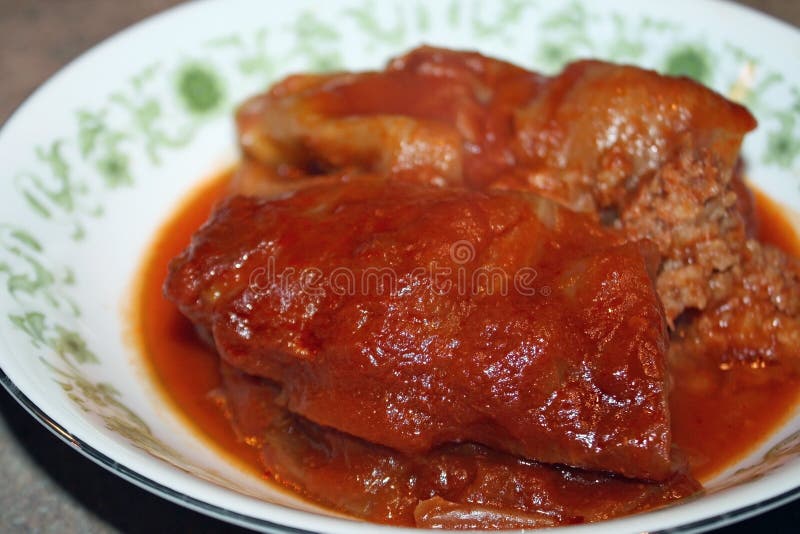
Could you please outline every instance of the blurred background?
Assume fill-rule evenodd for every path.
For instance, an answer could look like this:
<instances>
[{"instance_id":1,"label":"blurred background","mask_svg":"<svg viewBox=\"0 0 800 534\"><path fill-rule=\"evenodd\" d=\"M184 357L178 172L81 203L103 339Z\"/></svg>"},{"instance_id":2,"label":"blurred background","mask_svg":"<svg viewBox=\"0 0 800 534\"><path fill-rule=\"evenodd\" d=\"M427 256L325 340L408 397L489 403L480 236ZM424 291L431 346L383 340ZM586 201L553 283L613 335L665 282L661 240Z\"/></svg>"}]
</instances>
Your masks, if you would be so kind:
<instances>
[{"instance_id":1,"label":"blurred background","mask_svg":"<svg viewBox=\"0 0 800 534\"><path fill-rule=\"evenodd\" d=\"M0 387L0 533L52 533L75 532L88 533L149 532L243 533L247 531L202 516L161 499L124 481L76 453L29 416L4 390ZM25 97L57 70L95 44L131 24L181 2L174 0L0 0L0 123L4 122ZM800 500L760 516L717 531L726 534L757 532L787 533L800 531ZM800 27L800 0L735 0L741 3ZM749 36L766 40L770 36Z\"/></svg>"}]
</instances>

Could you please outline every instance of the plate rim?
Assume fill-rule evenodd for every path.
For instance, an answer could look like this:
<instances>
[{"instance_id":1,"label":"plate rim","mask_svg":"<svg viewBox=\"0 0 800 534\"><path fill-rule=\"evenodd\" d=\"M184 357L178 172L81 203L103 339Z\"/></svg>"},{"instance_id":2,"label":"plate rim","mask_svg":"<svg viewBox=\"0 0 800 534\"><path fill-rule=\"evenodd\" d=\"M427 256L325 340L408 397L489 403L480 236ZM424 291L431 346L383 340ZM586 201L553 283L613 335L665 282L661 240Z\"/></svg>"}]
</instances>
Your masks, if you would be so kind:
<instances>
[{"instance_id":1,"label":"plate rim","mask_svg":"<svg viewBox=\"0 0 800 534\"><path fill-rule=\"evenodd\" d=\"M274 522L231 510L191 496L160 483L114 460L70 432L27 397L11 380L5 373L0 364L0 383L12 398L43 426L71 448L101 467L138 487L175 504L214 518L248 528L256 527L259 531L285 534L314 534L318 531L299 528ZM716 527L720 527L741 521L768 511L800 498L800 484L794 488L774 496L713 516L663 529L651 531L652 534L662 534L700 532ZM344 520L359 524L360 520L350 518ZM586 524L579 528L590 527L594 524ZM310 512L296 511L303 514Z\"/></svg>"}]
</instances>

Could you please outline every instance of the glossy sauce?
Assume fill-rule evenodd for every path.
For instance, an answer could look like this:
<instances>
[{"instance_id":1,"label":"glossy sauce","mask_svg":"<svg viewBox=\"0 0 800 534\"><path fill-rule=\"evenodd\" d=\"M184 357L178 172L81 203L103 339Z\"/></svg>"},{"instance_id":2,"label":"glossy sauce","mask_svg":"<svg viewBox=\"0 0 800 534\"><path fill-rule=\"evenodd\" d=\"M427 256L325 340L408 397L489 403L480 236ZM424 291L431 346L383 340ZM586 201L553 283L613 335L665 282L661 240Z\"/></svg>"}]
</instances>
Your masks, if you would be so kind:
<instances>
[{"instance_id":1,"label":"glossy sauce","mask_svg":"<svg viewBox=\"0 0 800 534\"><path fill-rule=\"evenodd\" d=\"M714 382L697 389L698 373L692 372L692 376L683 376L673 370L674 389L670 399L673 436L674 441L689 458L692 474L701 482L709 479L745 456L790 416L800 397L800 381L797 377L789 376L779 367L768 367L754 372L750 369L734 367L728 370L708 369L703 378ZM760 241L770 244L795 257L800 257L800 239L778 203L751 186L755 202L755 217L757 221L757 236Z\"/></svg>"},{"instance_id":2,"label":"glossy sauce","mask_svg":"<svg viewBox=\"0 0 800 534\"><path fill-rule=\"evenodd\" d=\"M159 232L140 272L137 318L138 338L152 373L176 411L184 417L189 425L227 454L251 470L259 473L263 471L259 463L257 451L238 439L223 411L211 393L220 386L219 364L217 355L199 339L191 322L179 312L175 306L164 298L162 288L170 260L188 246L192 235L207 219L217 201L225 195L232 172L228 171L205 183L190 194Z\"/></svg>"},{"instance_id":3,"label":"glossy sauce","mask_svg":"<svg viewBox=\"0 0 800 534\"><path fill-rule=\"evenodd\" d=\"M251 471L264 473L257 450L238 439L223 411L212 393L221 383L217 355L199 340L192 325L161 293L169 261L189 244L192 234L207 218L215 203L225 195L232 173L226 172L204 184L189 196L160 231L141 270L136 321L141 345L147 361L166 398L194 429L225 453ZM746 454L786 419L796 404L800 382L786 378L755 383L739 380L731 373L746 372L746 369L714 372L713 395L706 390L701 394L689 387L692 377L676 377L671 402L674 442L688 455L694 476L705 481ZM756 200L760 239L773 244L796 256L800 254L800 244L790 224L781 213L781 208L764 195L756 192Z\"/></svg>"}]
</instances>

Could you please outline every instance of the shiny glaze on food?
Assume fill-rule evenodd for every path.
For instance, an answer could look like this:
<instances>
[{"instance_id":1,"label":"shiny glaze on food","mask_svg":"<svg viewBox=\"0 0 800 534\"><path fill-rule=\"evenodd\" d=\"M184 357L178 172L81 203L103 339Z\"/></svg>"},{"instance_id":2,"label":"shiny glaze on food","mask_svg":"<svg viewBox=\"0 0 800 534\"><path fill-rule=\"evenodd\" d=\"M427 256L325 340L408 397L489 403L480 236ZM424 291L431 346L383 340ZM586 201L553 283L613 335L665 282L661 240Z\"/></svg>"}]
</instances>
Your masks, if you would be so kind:
<instances>
[{"instance_id":1,"label":"shiny glaze on food","mask_svg":"<svg viewBox=\"0 0 800 534\"><path fill-rule=\"evenodd\" d=\"M164 298L162 288L169 261L186 247L192 235L208 217L214 204L226 195L233 172L226 172L200 186L176 211L159 233L141 270L138 300L137 328L147 362L167 400L195 431L248 471L273 479L295 491L300 488L283 478L274 476L287 469L286 456L279 456L277 448L267 458L261 455L260 448L249 445L234 429L217 393L224 384L217 353L199 339L191 322L170 302ZM707 369L715 377L698 390L688 370L677 370L670 402L674 441L688 456L691 473L700 480L706 480L744 456L780 425L796 406L800 381L784 374L746 382L730 377L737 370L723 371ZM800 255L800 242L779 207L765 195L756 193L760 240L776 244L788 253ZM325 483L340 483L341 474L334 469L326 478L324 472L316 480L315 493L305 492L307 497L344 511L344 503L320 497ZM618 487L630 504L632 493L638 498L626 511L657 504L658 494L647 496L623 484ZM252 398L252 403L274 392L268 388L258 390L249 382L248 387L259 395ZM598 504L595 518L609 509ZM613 502L614 496L601 493ZM233 374L233 380L246 380Z\"/></svg>"},{"instance_id":2,"label":"shiny glaze on food","mask_svg":"<svg viewBox=\"0 0 800 534\"><path fill-rule=\"evenodd\" d=\"M287 409L312 421L408 454L423 453L446 443L469 441L545 463L559 463L641 479L664 480L672 474L665 360L668 332L647 259L655 254L647 241L629 242L623 233L598 226L590 216L576 213L542 197L503 191L482 192L376 180L369 177L310 187L278 201L237 195L219 205L210 221L194 235L192 247L172 261L164 291L213 343L225 362L249 374L282 383L281 399ZM316 284L306 284L302 272L317 272Z\"/></svg>"},{"instance_id":3,"label":"shiny glaze on food","mask_svg":"<svg viewBox=\"0 0 800 534\"><path fill-rule=\"evenodd\" d=\"M551 78L475 53L421 47L393 60L380 72L293 75L244 103L235 115L243 159L227 198L169 266L164 291L219 356L223 381L211 395L241 440L257 451L272 478L319 503L377 522L458 527L545 526L597 520L653 508L693 494L700 489L689 472L708 477L747 446L731 436L732 427L751 442L775 426L795 397L800 369L800 261L757 237L758 219L738 152L743 138L757 124L747 109L688 79L666 77L638 67L579 60ZM535 270L542 293L495 292L524 269ZM369 269L390 270L389 290L371 291L362 287ZM444 278L459 290L440 292L430 266L458 263ZM334 288L332 273L342 269L363 283L357 290ZM459 243L467 249L463 262L451 250Z\"/></svg>"}]
</instances>

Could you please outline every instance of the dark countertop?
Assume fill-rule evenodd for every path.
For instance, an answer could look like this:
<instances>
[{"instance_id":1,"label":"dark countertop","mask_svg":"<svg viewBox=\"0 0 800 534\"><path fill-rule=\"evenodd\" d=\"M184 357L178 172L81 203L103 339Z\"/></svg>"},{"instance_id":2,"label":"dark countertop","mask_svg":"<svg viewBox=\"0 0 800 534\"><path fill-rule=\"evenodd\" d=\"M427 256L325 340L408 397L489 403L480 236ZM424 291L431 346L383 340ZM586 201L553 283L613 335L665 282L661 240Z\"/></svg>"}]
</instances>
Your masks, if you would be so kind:
<instances>
[{"instance_id":1,"label":"dark countertop","mask_svg":"<svg viewBox=\"0 0 800 534\"><path fill-rule=\"evenodd\" d=\"M245 530L216 521L168 502L130 484L84 458L58 439L26 413L5 391L0 388L0 533L33 532L41 533L60 532L104 533L119 532L173 532L177 531L238 533ZM113 1L109 0L0 0L0 123L4 121L27 95L63 65L96 43L138 20L178 3L174 0ZM735 534L754 531L773 532L797 532L800 528L800 500L717 532ZM743 3L800 26L800 0L738 0Z\"/></svg>"}]
</instances>

